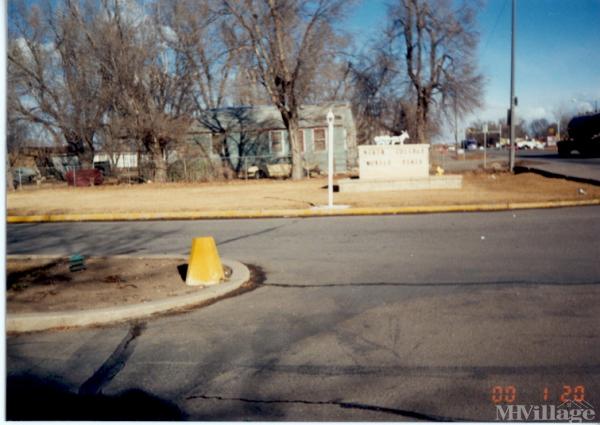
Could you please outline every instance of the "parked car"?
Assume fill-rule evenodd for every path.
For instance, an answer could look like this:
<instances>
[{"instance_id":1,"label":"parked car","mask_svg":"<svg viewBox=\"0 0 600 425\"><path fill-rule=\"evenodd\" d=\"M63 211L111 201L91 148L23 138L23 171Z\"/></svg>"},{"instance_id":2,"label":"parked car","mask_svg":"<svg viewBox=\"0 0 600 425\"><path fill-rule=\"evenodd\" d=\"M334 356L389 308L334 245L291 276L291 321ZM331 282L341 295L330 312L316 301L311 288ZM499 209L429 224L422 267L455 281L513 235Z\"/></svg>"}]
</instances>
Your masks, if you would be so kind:
<instances>
[{"instance_id":1,"label":"parked car","mask_svg":"<svg viewBox=\"0 0 600 425\"><path fill-rule=\"evenodd\" d=\"M463 140L461 144L463 149L468 150L477 150L477 141L475 140L470 139L466 140Z\"/></svg>"},{"instance_id":2,"label":"parked car","mask_svg":"<svg viewBox=\"0 0 600 425\"><path fill-rule=\"evenodd\" d=\"M12 170L13 176L13 180L15 187L23 184L28 184L33 183L35 179L38 174L34 169L26 167L17 167Z\"/></svg>"},{"instance_id":3,"label":"parked car","mask_svg":"<svg viewBox=\"0 0 600 425\"><path fill-rule=\"evenodd\" d=\"M109 161L95 161L93 164L95 169L99 170L105 178L106 177L111 175L111 166Z\"/></svg>"},{"instance_id":4,"label":"parked car","mask_svg":"<svg viewBox=\"0 0 600 425\"><path fill-rule=\"evenodd\" d=\"M541 142L536 140L521 140L516 143L518 149L544 149L545 145Z\"/></svg>"},{"instance_id":5,"label":"parked car","mask_svg":"<svg viewBox=\"0 0 600 425\"><path fill-rule=\"evenodd\" d=\"M67 172L65 176L68 184L70 186L84 187L96 185L101 185L104 181L102 172L98 169L80 169L78 170L71 170Z\"/></svg>"},{"instance_id":6,"label":"parked car","mask_svg":"<svg viewBox=\"0 0 600 425\"><path fill-rule=\"evenodd\" d=\"M291 157L280 157L276 158L273 158L248 167L247 174L247 178L290 178L292 169ZM320 171L318 163L314 163L306 161L303 161L303 170L305 175L309 175L311 176L318 175ZM240 177L245 177L246 173L242 173Z\"/></svg>"},{"instance_id":7,"label":"parked car","mask_svg":"<svg viewBox=\"0 0 600 425\"><path fill-rule=\"evenodd\" d=\"M255 165L248 167L247 174L249 178L288 178L291 174L291 158L287 157L280 157L262 161Z\"/></svg>"}]
</instances>

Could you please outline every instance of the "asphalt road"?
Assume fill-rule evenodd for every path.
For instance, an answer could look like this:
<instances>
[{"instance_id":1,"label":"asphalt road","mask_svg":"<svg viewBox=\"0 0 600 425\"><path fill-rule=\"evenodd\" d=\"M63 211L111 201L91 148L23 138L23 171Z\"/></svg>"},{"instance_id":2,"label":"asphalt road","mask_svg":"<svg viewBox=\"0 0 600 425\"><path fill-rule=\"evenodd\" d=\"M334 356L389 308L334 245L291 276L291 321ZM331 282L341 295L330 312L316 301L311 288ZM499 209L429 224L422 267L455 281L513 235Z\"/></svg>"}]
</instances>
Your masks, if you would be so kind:
<instances>
[{"instance_id":1,"label":"asphalt road","mask_svg":"<svg viewBox=\"0 0 600 425\"><path fill-rule=\"evenodd\" d=\"M404 216L174 222L8 225L8 253L100 254L119 253L186 253L193 236L214 235L221 254L263 268L267 280L254 291L193 311L107 327L10 336L7 341L8 418L255 420L335 420L496 419L496 409L491 400L493 387L501 387L510 401L515 388L517 404L560 404L559 397L575 390L600 411L600 280L599 207L472 214L408 215ZM36 400L37 409L31 409L31 400Z\"/></svg>"},{"instance_id":2,"label":"asphalt road","mask_svg":"<svg viewBox=\"0 0 600 425\"><path fill-rule=\"evenodd\" d=\"M600 157L583 157L576 155L566 158L559 157L557 153L545 151L520 151L517 158L522 161L523 165L532 168L544 171L552 174L564 176L577 179L594 181L600 185Z\"/></svg>"},{"instance_id":3,"label":"asphalt road","mask_svg":"<svg viewBox=\"0 0 600 425\"><path fill-rule=\"evenodd\" d=\"M555 151L541 150L517 150L516 155L516 165L522 167L551 175L560 176L600 184L600 157L582 157L578 155L574 155L568 158L561 158ZM441 165L447 172L452 173L479 169L483 166L482 151L467 151L464 159L456 159L443 157L435 151L433 158L434 162ZM489 149L487 153L487 166L491 168L493 163L502 167L508 167L508 150Z\"/></svg>"}]
</instances>

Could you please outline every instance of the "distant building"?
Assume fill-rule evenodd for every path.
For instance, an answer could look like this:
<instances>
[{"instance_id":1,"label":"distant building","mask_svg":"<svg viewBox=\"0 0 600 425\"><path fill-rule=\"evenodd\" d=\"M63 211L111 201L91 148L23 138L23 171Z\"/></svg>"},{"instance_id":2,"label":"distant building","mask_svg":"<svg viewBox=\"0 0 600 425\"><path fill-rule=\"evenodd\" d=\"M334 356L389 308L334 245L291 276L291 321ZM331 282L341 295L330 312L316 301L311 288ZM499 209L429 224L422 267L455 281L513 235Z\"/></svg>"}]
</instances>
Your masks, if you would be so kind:
<instances>
[{"instance_id":1,"label":"distant building","mask_svg":"<svg viewBox=\"0 0 600 425\"><path fill-rule=\"evenodd\" d=\"M183 180L192 181L221 175L218 171L225 157L230 162L238 176L248 175L247 170L255 165L289 160L291 153L289 137L278 110L273 106L253 106L249 107L231 107L208 111L197 115L189 129L186 141L169 146L166 155L169 178L173 181ZM358 166L358 153L354 118L349 104L342 103L300 106L298 134L305 170L327 172L328 162L327 135L328 127L326 117L330 107L334 114L334 169L336 173L345 173ZM154 168L149 155L143 148L139 148L133 143L129 146L123 145L117 152L100 148L93 155L94 166L103 170L107 175L112 172L122 175L138 175L144 179L153 179ZM67 146L38 147L32 145L27 152L34 160L42 174L62 178L69 169L81 168L78 158L69 152Z\"/></svg>"}]
</instances>

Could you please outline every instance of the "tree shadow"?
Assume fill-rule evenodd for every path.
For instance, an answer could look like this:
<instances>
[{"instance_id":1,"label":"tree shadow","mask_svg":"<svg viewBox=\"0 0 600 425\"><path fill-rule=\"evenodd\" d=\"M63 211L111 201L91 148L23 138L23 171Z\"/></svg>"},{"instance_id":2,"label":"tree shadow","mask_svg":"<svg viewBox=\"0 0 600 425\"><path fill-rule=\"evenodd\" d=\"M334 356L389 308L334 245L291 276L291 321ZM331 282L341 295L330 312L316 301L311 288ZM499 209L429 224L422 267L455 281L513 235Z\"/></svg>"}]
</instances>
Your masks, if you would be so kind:
<instances>
[{"instance_id":1,"label":"tree shadow","mask_svg":"<svg viewBox=\"0 0 600 425\"><path fill-rule=\"evenodd\" d=\"M6 282L6 289L7 291L12 289L17 290L23 289L27 286L32 285L41 285L48 284L47 272L56 266L62 264L66 265L67 261L65 258L59 258L39 266L29 267L25 269L7 273ZM52 279L55 281L59 281L63 282L71 280L71 277L66 274L53 274Z\"/></svg>"},{"instance_id":2,"label":"tree shadow","mask_svg":"<svg viewBox=\"0 0 600 425\"><path fill-rule=\"evenodd\" d=\"M124 222L104 222L92 223L82 222L10 224L7 228L7 250L11 254L24 254L31 253L38 254L50 252L53 254L58 253L68 256L74 253L79 253L87 256L92 255L116 254L123 255L136 253L171 234L170 230L161 229L153 225L155 221L144 221L146 222L126 223L127 227L123 227Z\"/></svg>"},{"instance_id":3,"label":"tree shadow","mask_svg":"<svg viewBox=\"0 0 600 425\"><path fill-rule=\"evenodd\" d=\"M184 420L185 416L176 404L167 401L139 389L131 389L112 396L100 394L78 394L71 391L64 385L48 379L42 379L33 375L24 374L15 376L9 376L7 380L6 415L7 420L75 420L79 421L96 420L153 420Z\"/></svg>"},{"instance_id":4,"label":"tree shadow","mask_svg":"<svg viewBox=\"0 0 600 425\"><path fill-rule=\"evenodd\" d=\"M333 186L333 192L339 192L339 185L335 184ZM328 189L328 185L324 185L326 186L322 186L321 189Z\"/></svg>"}]
</instances>

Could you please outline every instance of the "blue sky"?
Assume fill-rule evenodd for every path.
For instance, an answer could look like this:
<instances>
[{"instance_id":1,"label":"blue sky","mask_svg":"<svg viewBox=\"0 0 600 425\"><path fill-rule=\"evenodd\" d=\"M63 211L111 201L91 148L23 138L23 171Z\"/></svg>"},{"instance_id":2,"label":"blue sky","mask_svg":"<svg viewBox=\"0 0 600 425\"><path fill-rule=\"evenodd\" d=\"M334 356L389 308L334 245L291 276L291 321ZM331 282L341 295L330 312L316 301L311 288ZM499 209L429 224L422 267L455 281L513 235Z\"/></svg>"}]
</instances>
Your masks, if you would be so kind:
<instances>
[{"instance_id":1,"label":"blue sky","mask_svg":"<svg viewBox=\"0 0 600 425\"><path fill-rule=\"evenodd\" d=\"M600 0L517 0L516 94L519 100L518 116L529 120L542 117L552 120L558 108L574 112L581 112L594 107L595 101L600 109ZM482 8L479 15L477 31L481 34L477 57L480 70L485 77L484 106L463 121L479 118L495 120L506 115L506 110L509 106L510 72L510 40L511 0L482 0ZM393 0L355 0L356 4L350 9L345 29L354 35L358 46L363 45L385 26L386 12L386 3ZM36 0L12 0L16 2Z\"/></svg>"},{"instance_id":2,"label":"blue sky","mask_svg":"<svg viewBox=\"0 0 600 425\"><path fill-rule=\"evenodd\" d=\"M560 108L580 112L593 107L595 100L600 108L600 0L517 0L516 93L519 100L517 115L529 120L544 117L552 121L555 111ZM485 78L484 107L466 119L495 119L506 116L510 94L510 46L511 0L484 0L478 21L478 30L481 36L477 56L479 67ZM347 30L354 34L359 45L377 34L378 29L384 26L386 13L385 0L364 0L349 14Z\"/></svg>"}]
</instances>

